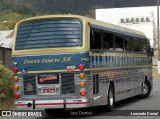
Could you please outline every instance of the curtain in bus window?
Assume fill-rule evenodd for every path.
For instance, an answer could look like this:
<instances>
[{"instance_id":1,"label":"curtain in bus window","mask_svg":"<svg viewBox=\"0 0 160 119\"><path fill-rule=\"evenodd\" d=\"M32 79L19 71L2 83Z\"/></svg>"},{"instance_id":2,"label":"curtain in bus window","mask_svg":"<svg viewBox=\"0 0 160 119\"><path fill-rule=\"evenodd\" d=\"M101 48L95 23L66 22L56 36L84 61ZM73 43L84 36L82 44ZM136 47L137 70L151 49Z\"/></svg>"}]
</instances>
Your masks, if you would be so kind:
<instances>
[{"instance_id":1,"label":"curtain in bus window","mask_svg":"<svg viewBox=\"0 0 160 119\"><path fill-rule=\"evenodd\" d=\"M102 33L100 31L96 30L91 30L90 33L90 49L101 49L101 43Z\"/></svg>"}]
</instances>

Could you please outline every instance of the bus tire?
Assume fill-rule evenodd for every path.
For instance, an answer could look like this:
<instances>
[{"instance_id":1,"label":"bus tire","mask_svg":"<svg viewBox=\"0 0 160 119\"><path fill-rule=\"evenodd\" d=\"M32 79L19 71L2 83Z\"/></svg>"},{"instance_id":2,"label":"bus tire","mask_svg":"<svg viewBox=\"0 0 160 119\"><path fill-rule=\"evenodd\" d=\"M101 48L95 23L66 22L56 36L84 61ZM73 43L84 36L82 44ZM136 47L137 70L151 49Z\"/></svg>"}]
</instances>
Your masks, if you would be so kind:
<instances>
[{"instance_id":1,"label":"bus tire","mask_svg":"<svg viewBox=\"0 0 160 119\"><path fill-rule=\"evenodd\" d=\"M115 102L115 98L114 89L113 85L110 84L108 94L108 100L107 111L112 111L114 108Z\"/></svg>"},{"instance_id":2,"label":"bus tire","mask_svg":"<svg viewBox=\"0 0 160 119\"><path fill-rule=\"evenodd\" d=\"M142 94L138 95L138 99L139 98L141 99L146 98L150 95L151 91L151 85L149 81L147 80L145 80L144 85L142 87Z\"/></svg>"}]
</instances>

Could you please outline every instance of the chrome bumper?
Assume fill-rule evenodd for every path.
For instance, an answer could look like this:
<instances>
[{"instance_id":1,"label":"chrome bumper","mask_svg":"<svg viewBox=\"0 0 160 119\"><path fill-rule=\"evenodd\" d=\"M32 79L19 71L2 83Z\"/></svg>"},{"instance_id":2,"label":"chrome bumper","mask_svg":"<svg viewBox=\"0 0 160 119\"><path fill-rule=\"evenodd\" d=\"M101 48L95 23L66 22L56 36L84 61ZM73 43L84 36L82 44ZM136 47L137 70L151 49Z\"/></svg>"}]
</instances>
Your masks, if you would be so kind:
<instances>
[{"instance_id":1,"label":"chrome bumper","mask_svg":"<svg viewBox=\"0 0 160 119\"><path fill-rule=\"evenodd\" d=\"M68 99L64 100L39 100L23 101L15 101L15 108L18 109L64 109L77 108L90 107L91 105L91 103L86 99Z\"/></svg>"}]
</instances>

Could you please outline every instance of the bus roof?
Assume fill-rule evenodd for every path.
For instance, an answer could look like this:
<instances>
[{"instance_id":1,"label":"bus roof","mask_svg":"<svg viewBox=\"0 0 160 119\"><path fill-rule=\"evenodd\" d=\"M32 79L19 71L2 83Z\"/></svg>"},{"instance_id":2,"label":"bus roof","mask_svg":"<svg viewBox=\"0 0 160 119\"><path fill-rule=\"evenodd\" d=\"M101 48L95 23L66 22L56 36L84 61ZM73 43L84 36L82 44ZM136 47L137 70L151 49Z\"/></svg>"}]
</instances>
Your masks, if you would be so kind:
<instances>
[{"instance_id":1,"label":"bus roof","mask_svg":"<svg viewBox=\"0 0 160 119\"><path fill-rule=\"evenodd\" d=\"M73 15L69 14L67 15L49 15L43 16L33 17L22 20L17 23L17 25L18 25L25 22L30 21L36 20L39 19L43 19L58 18L77 18L82 20L82 21L90 23L90 25L94 28L106 30L112 32L124 34L131 36L135 36L139 37L146 38L145 34L142 32L131 29L116 25L109 23L108 23L101 21L86 17L78 15Z\"/></svg>"}]
</instances>

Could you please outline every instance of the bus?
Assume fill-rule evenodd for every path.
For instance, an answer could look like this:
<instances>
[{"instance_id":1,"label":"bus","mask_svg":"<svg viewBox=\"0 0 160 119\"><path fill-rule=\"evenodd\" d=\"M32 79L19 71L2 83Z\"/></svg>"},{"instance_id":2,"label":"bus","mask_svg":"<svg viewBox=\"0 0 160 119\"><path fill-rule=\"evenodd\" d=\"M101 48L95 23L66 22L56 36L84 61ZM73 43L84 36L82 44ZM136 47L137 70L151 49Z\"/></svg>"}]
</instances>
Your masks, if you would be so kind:
<instances>
[{"instance_id":1,"label":"bus","mask_svg":"<svg viewBox=\"0 0 160 119\"><path fill-rule=\"evenodd\" d=\"M141 98L146 98L149 96L152 89L152 52L149 41L145 35L141 32L118 26L82 16L76 15L50 15L46 16L42 16L25 19L18 22L15 28L15 35L12 52L13 66L14 93L15 101L15 107L18 109L45 109L43 110L58 109L66 110L100 106L104 106L103 108L109 111L114 109L115 102L134 96Z\"/></svg>"}]
</instances>

